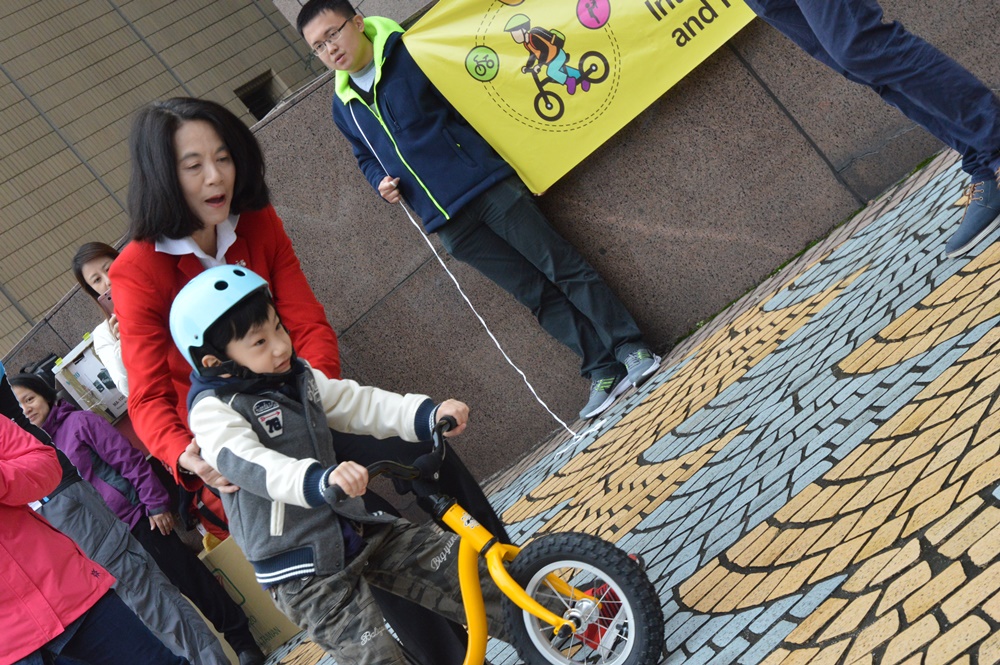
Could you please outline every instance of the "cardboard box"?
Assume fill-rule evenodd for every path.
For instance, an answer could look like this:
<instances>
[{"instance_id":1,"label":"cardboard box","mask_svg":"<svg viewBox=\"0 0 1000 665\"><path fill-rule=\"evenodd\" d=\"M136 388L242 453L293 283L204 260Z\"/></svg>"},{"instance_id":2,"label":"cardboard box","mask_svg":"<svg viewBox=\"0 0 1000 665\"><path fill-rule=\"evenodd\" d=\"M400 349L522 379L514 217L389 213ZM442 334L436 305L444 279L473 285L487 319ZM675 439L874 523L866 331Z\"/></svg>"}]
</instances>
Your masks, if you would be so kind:
<instances>
[{"instance_id":1,"label":"cardboard box","mask_svg":"<svg viewBox=\"0 0 1000 665\"><path fill-rule=\"evenodd\" d=\"M52 369L56 379L63 389L83 408L98 413L112 423L119 419L127 410L127 398L117 389L105 367L95 354L91 337L88 333L83 341L62 358Z\"/></svg>"},{"instance_id":2,"label":"cardboard box","mask_svg":"<svg viewBox=\"0 0 1000 665\"><path fill-rule=\"evenodd\" d=\"M302 631L278 610L271 597L256 581L253 568L246 559L234 540L230 537L209 552L202 552L201 558L236 603L242 608L249 618L251 632L265 654L269 654Z\"/></svg>"}]
</instances>

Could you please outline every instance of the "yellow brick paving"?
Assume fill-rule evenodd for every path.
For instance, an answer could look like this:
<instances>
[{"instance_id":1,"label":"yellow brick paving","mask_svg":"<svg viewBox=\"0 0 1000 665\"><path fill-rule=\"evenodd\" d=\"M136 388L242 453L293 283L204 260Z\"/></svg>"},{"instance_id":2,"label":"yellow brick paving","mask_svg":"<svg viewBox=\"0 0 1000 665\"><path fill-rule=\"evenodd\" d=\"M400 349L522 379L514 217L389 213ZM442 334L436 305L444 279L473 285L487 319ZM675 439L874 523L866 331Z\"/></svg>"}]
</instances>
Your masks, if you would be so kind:
<instances>
[{"instance_id":1,"label":"yellow brick paving","mask_svg":"<svg viewBox=\"0 0 1000 665\"><path fill-rule=\"evenodd\" d=\"M527 519L562 503L569 504L558 516L548 521L542 531L586 531L613 541L631 519L649 512L670 496L672 490L696 473L716 450L720 449L739 432L738 428L694 453L640 470L635 463L645 448L658 438L657 433L671 429L707 403L767 355L837 296L857 275L852 276L798 306L766 313L758 308L747 312L731 327L716 334L689 362L676 378L662 385L623 418L621 422L563 468L503 514L504 521L515 522ZM644 491L632 503L607 502L607 488L611 487L616 495L637 486ZM605 480L594 482L610 468L616 469Z\"/></svg>"},{"instance_id":2,"label":"yellow brick paving","mask_svg":"<svg viewBox=\"0 0 1000 665\"><path fill-rule=\"evenodd\" d=\"M873 656L878 663L897 663L916 652L924 654L927 663L943 662L981 643L992 654L998 645L984 642L995 630L1000 612L1000 511L978 496L999 481L1000 407L996 398L1000 359L1000 330L992 331L914 400L913 404L879 429L868 442L776 513L772 525L763 525L680 587L682 600L703 612L730 611L759 601L752 591L765 586L771 598L796 591L788 584L772 582L779 577L807 584L853 569L842 588L799 625L765 662L771 664L838 662L838 654L847 650L848 662ZM949 407L948 393L964 394L959 412ZM967 366L980 367L979 372L957 384ZM798 549L795 560L778 560L782 553ZM946 632L934 612L940 612L952 628ZM706 589L734 589L721 598ZM969 411L978 414L974 419L962 418ZM811 571L808 577L795 574L801 570ZM769 547L787 537L782 547ZM823 538L836 531L837 538Z\"/></svg>"},{"instance_id":3,"label":"yellow brick paving","mask_svg":"<svg viewBox=\"0 0 1000 665\"><path fill-rule=\"evenodd\" d=\"M646 557L649 574L660 591L667 623L665 663L816 664L877 663L915 665L1000 662L1000 405L995 398L1000 380L1000 243L985 242L965 259L949 261L941 256L942 244L962 213L951 206L964 179L954 154L947 153L864 211L856 220L763 285L669 355L657 376L637 393L630 393L578 441L559 434L493 484L493 499L519 542L549 531L578 530L598 534ZM300 639L272 656L271 662L308 665L333 661ZM489 659L497 665L514 665L517 655L501 643L491 642Z\"/></svg>"}]
</instances>

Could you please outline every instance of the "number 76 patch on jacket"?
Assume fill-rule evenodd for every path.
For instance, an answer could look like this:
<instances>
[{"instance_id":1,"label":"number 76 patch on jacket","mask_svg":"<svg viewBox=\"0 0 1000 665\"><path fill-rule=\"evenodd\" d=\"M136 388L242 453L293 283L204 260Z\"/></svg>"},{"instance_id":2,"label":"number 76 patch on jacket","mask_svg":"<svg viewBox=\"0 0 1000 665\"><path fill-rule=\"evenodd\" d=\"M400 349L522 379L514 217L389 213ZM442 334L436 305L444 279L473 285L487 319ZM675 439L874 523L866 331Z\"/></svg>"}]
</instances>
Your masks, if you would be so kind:
<instances>
[{"instance_id":1,"label":"number 76 patch on jacket","mask_svg":"<svg viewBox=\"0 0 1000 665\"><path fill-rule=\"evenodd\" d=\"M253 407L253 412L261 426L272 439L281 434L283 430L283 421L281 409L278 403L269 399L265 399L255 403Z\"/></svg>"}]
</instances>

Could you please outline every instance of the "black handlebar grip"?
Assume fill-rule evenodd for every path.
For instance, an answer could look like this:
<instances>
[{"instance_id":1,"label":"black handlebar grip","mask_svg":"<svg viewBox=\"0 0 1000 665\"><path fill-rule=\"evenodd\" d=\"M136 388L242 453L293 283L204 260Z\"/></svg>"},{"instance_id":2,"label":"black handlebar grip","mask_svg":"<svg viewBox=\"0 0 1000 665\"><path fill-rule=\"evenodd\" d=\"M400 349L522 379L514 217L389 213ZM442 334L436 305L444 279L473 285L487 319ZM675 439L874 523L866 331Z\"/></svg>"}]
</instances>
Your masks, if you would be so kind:
<instances>
[{"instance_id":1,"label":"black handlebar grip","mask_svg":"<svg viewBox=\"0 0 1000 665\"><path fill-rule=\"evenodd\" d=\"M440 418L437 423L435 429L438 432L442 434L452 429L456 428L458 424L455 418L449 415L447 415Z\"/></svg>"},{"instance_id":2,"label":"black handlebar grip","mask_svg":"<svg viewBox=\"0 0 1000 665\"><path fill-rule=\"evenodd\" d=\"M346 500L349 498L345 491L337 484L331 484L323 491L324 499L330 504L335 504Z\"/></svg>"}]
</instances>

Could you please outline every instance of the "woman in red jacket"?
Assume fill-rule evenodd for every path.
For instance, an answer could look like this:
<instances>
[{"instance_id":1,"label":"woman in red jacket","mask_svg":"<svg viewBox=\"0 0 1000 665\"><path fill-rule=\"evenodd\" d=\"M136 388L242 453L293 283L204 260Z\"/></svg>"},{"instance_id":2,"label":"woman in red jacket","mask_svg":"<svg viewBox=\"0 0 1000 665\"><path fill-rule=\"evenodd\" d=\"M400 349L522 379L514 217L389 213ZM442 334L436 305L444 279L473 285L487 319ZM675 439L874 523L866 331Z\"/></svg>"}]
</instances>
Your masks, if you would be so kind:
<instances>
[{"instance_id":1,"label":"woman in red jacket","mask_svg":"<svg viewBox=\"0 0 1000 665\"><path fill-rule=\"evenodd\" d=\"M269 284L281 321L288 330L299 355L330 378L341 378L336 336L306 279L280 219L270 203L261 148L248 128L226 108L207 100L176 98L147 105L136 114L130 137L131 178L129 183L130 241L108 271L119 321L122 356L129 382L129 412L136 431L152 453L166 464L181 485L195 491L203 480L221 492L238 491L203 460L187 426L186 397L190 387L190 368L173 343L168 324L170 305L182 286L206 268L237 263L261 275ZM397 597L380 593L379 604L415 660L434 665L457 663L464 661L463 628L443 628L440 617L412 603L393 607ZM478 521L509 543L502 523L471 474L453 453L446 456L441 490L456 497ZM379 441L369 437L338 434L335 443L339 459L366 464L379 459L412 459L425 451L421 446L392 439ZM215 518L225 519L218 498L202 491L203 508L218 506L212 513L201 512L207 529L216 530ZM391 505L368 491L367 499L382 502L368 508L394 512Z\"/></svg>"},{"instance_id":2,"label":"woman in red jacket","mask_svg":"<svg viewBox=\"0 0 1000 665\"><path fill-rule=\"evenodd\" d=\"M46 500L47 496L59 483L63 473L54 448L44 445L6 418L0 418L0 593L0 622L5 637L0 640L0 665L39 665L60 654L84 663L105 664L148 663L181 664L187 661L170 653L110 589L115 581L110 574L85 556L71 540L53 528L26 504Z\"/></svg>"}]
</instances>

